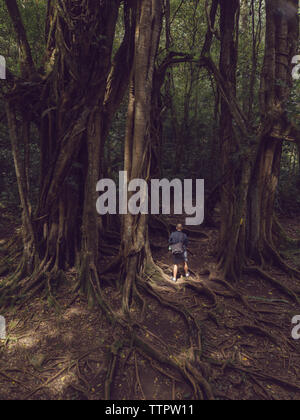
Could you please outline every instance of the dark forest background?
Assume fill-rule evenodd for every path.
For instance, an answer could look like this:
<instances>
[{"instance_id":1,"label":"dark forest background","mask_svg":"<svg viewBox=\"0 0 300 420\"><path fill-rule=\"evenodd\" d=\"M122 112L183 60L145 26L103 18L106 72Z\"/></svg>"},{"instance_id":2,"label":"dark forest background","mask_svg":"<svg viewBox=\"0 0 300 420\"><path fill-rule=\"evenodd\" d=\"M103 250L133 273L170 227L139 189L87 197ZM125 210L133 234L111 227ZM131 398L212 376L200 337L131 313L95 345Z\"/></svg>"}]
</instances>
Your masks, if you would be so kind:
<instances>
[{"instance_id":1,"label":"dark forest background","mask_svg":"<svg viewBox=\"0 0 300 420\"><path fill-rule=\"evenodd\" d=\"M299 399L299 350L290 336L291 318L299 312L300 245L300 81L296 57L299 53L299 0L2 0L0 6L0 53L6 60L6 79L0 81L0 312L6 315L11 334L18 323L18 313L40 313L33 303L62 316L62 307L91 311L96 317L101 314L103 336L96 364L76 354L73 385L46 390L46 385L56 381L48 372L38 388L19 372L15 381L22 389L3 391L3 398L38 398L103 399L153 399L160 392L169 399L257 398L268 399ZM130 178L205 179L205 219L202 226L184 228L190 239L191 280L170 284L171 264L167 240L176 223L184 221L184 216L98 215L96 211L96 182L102 178L117 179L121 170L127 170ZM240 334L248 342L258 339L257 348L265 348L264 361L260 366L256 352L248 356L234 345ZM267 351L269 339L280 353L274 359L289 358L289 368L274 366ZM122 365L134 384L128 393L116 392L117 382L122 383ZM41 353L38 371L51 359L38 343L29 351ZM0 350L4 360L15 349L7 340ZM151 376L152 363L158 364L161 377L152 384ZM178 345L169 340L169 332L174 330L178 315ZM162 317L161 329L146 319L153 303L152 319ZM233 344L224 348L224 341L210 342L220 332ZM270 321L271 311L260 305L273 306L278 319ZM86 377L82 359L93 367ZM76 326L71 319L68 328L74 332ZM46 318L50 330L58 329ZM279 337L276 328L287 333ZM177 397L176 383L182 384ZM22 362L15 353L16 366ZM95 371L99 363L101 367L97 378ZM162 325L169 316L171 325ZM140 364L145 374L138 374ZM69 343L71 354L75 344Z\"/></svg>"}]
</instances>

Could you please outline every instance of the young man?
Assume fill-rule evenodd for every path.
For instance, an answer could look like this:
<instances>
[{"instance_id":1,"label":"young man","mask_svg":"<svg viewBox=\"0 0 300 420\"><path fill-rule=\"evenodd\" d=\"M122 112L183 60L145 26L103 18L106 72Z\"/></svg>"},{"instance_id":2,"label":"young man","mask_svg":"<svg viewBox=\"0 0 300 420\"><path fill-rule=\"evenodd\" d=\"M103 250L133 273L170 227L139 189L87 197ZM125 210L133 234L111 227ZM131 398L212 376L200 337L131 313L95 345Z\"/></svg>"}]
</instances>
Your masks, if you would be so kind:
<instances>
[{"instance_id":1,"label":"young man","mask_svg":"<svg viewBox=\"0 0 300 420\"><path fill-rule=\"evenodd\" d=\"M177 282L178 265L182 263L184 265L185 277L189 277L188 262L187 253L188 239L186 234L182 232L183 228L182 224L177 224L176 228L176 232L174 232L170 235L169 242L169 250L171 250L173 255L173 262L174 264L172 281Z\"/></svg>"}]
</instances>

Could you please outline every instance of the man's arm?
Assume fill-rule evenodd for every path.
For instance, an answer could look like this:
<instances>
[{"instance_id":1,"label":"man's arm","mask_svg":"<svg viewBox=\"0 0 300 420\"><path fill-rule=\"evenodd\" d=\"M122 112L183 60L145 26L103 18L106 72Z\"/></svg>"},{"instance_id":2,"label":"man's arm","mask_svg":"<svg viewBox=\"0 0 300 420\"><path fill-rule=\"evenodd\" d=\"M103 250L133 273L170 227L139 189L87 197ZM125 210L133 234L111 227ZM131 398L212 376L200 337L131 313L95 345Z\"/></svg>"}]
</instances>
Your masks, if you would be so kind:
<instances>
[{"instance_id":1,"label":"man's arm","mask_svg":"<svg viewBox=\"0 0 300 420\"><path fill-rule=\"evenodd\" d=\"M183 243L186 248L188 247L189 240L188 239L188 238L186 234L184 234L184 239Z\"/></svg>"}]
</instances>

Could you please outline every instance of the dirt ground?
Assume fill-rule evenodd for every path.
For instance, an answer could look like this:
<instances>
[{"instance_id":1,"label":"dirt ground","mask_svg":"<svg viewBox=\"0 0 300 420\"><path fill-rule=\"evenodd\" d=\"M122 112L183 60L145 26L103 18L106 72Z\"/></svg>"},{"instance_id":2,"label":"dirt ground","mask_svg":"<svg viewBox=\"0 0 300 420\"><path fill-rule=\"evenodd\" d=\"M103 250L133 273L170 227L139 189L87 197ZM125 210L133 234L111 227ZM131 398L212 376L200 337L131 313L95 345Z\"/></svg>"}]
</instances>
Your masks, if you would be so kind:
<instances>
[{"instance_id":1,"label":"dirt ground","mask_svg":"<svg viewBox=\"0 0 300 420\"><path fill-rule=\"evenodd\" d=\"M96 400L108 398L118 400L190 400L194 395L192 386L174 370L150 358L127 341L124 331L117 325L111 325L99 307L89 308L84 296L79 295L75 300L72 292L77 274L71 270L67 276L67 281L61 285L55 296L56 301L36 299L17 311L14 307L0 312L7 320L7 339L0 342L0 400L19 400L23 399L54 400ZM300 341L292 340L292 317L300 314L300 308L293 298L271 282L260 278L244 275L239 284L231 285L232 289L220 282L210 279L204 270L208 267L213 270L216 258L215 253L217 237L217 230L200 227L191 235L189 262L192 272L191 287L184 287L185 281L181 277L176 285L172 284L161 290L161 296L170 302L183 304L200 327L199 344L203 370L217 399L246 400L296 400L300 399ZM141 324L143 337L166 356L173 360L180 359L189 349L189 328L182 314L163 305L154 296L145 296L145 306L137 300L131 310L132 318ZM166 273L171 274L171 257L166 248L156 246L153 252L155 261ZM293 290L300 291L299 280L293 280L279 270L270 267L269 273ZM112 308L118 311L121 301L121 294L113 287L105 287L105 294ZM291 236L300 235L300 218L281 220ZM299 251L294 250L286 255L293 266L300 266ZM206 293L198 293L194 287L194 283L205 285L212 292L216 300ZM0 241L12 233L12 228L6 229L2 223ZM163 247L166 243L166 236L155 240Z\"/></svg>"}]
</instances>

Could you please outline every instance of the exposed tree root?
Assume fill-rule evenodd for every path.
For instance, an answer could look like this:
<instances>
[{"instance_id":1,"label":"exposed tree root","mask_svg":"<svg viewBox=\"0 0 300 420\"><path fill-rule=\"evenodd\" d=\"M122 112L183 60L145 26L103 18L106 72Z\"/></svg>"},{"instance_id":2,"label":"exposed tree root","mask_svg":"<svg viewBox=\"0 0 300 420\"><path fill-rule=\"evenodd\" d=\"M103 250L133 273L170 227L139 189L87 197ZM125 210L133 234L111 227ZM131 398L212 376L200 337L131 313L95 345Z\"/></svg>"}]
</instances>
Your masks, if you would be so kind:
<instances>
[{"instance_id":1,"label":"exposed tree root","mask_svg":"<svg viewBox=\"0 0 300 420\"><path fill-rule=\"evenodd\" d=\"M135 365L136 374L137 384L139 387L141 391L143 398L143 400L146 400L146 397L144 393L140 378L139 374L138 365L136 354L137 353L134 353Z\"/></svg>"},{"instance_id":2,"label":"exposed tree root","mask_svg":"<svg viewBox=\"0 0 300 420\"><path fill-rule=\"evenodd\" d=\"M17 253L22 251L22 243L21 236L17 235L13 235L10 239L0 244L0 253L3 253L4 255L14 257Z\"/></svg>"},{"instance_id":3,"label":"exposed tree root","mask_svg":"<svg viewBox=\"0 0 300 420\"><path fill-rule=\"evenodd\" d=\"M117 310L111 308L103 292L103 282L107 273L112 273L120 268L120 257L115 258L109 267L98 274L98 269L88 258L82 259L79 274L82 290L88 297L90 303L97 302L108 319L113 326L119 326L126 335L125 341L115 341L110 350L110 359L108 365L104 391L106 399L110 399L118 362L118 353L123 345L130 346L131 353L137 351L151 361L151 365L155 368L155 362L161 365L158 370L174 382L181 381L190 385L194 393L193 398L213 400L219 393L212 388L211 366L216 365L216 361L208 359L203 355L205 348L203 344L203 328L196 314L197 297L206 297L211 304L205 307L205 315L219 325L218 315L211 310L219 311L221 304L218 299L217 295L234 298L241 302L246 310L245 314L240 308L232 308L249 319L243 324L227 327L230 329L263 336L281 348L283 341L258 324L262 322L271 323L262 318L262 313L272 313L268 311L257 310L250 305L247 297L240 292L219 273L212 271L206 271L204 275L209 275L208 281L214 281L224 286L227 291L216 290L196 276L196 281L192 280L176 283L172 283L162 269L155 264L151 258L147 260L143 275L136 275L130 287L131 298L134 304L137 299L141 304L141 316L139 324L132 316L129 309L125 314L121 307ZM155 333L146 329L143 323L146 307L146 299L147 295L156 299L162 307L178 313L187 327L188 347L177 353ZM24 277L24 262L18 267L17 275L9 280L9 289L15 297L21 292L26 293L25 300L37 293L43 291L56 304L53 289L61 281L63 273L59 271L52 258L40 263L31 277ZM252 382L259 380L269 380L298 391L300 387L283 379L239 366L229 360L222 363L223 370L231 368L248 375ZM296 293L259 268L254 266L245 268L246 273L264 278L290 298L299 303ZM191 289L194 293L195 304L188 307L183 302L172 298L172 291L176 292L175 298L186 289ZM145 397L140 379L137 361L135 355L135 365L137 382L141 393ZM48 383L47 382L26 396L31 396ZM147 332L151 335L152 340L146 340ZM229 307L225 301L223 312ZM184 293L185 298L189 301L190 295ZM225 356L224 349L219 349ZM117 287L116 281L111 285ZM58 377L61 372L49 381Z\"/></svg>"},{"instance_id":4,"label":"exposed tree root","mask_svg":"<svg viewBox=\"0 0 300 420\"><path fill-rule=\"evenodd\" d=\"M263 328L255 325L251 325L243 324L244 325L235 326L235 329L237 329L242 332L247 332L253 333L257 335L261 335L267 337L267 338L278 346L280 347L281 344L280 343L276 337Z\"/></svg>"},{"instance_id":5,"label":"exposed tree root","mask_svg":"<svg viewBox=\"0 0 300 420\"><path fill-rule=\"evenodd\" d=\"M252 308L250 304L248 303L247 298L235 289L230 283L226 281L224 277L218 273L211 272L209 279L210 281L214 281L219 283L226 287L226 288L230 290L231 293L230 297L233 297L241 301L248 310L255 313L257 309ZM218 291L214 291L214 293L222 294L225 296L222 292Z\"/></svg>"},{"instance_id":6,"label":"exposed tree root","mask_svg":"<svg viewBox=\"0 0 300 420\"><path fill-rule=\"evenodd\" d=\"M15 269L16 263L19 259L23 262L21 257L22 253L22 242L15 234L12 238L0 245L0 276L8 275L10 273ZM20 268L20 262L16 271L17 273Z\"/></svg>"},{"instance_id":7,"label":"exposed tree root","mask_svg":"<svg viewBox=\"0 0 300 420\"><path fill-rule=\"evenodd\" d=\"M110 400L111 394L111 385L112 385L116 369L117 360L118 354L120 350L122 347L122 343L121 343L117 341L111 347L111 351L110 358L108 363L108 367L104 388L105 390L104 394L105 398L105 400Z\"/></svg>"},{"instance_id":8,"label":"exposed tree root","mask_svg":"<svg viewBox=\"0 0 300 420\"><path fill-rule=\"evenodd\" d=\"M217 306L217 298L215 292L205 284L194 281L185 281L181 286L186 288L190 288L195 291L200 295L202 294L212 301L212 304L211 309Z\"/></svg>"},{"instance_id":9,"label":"exposed tree root","mask_svg":"<svg viewBox=\"0 0 300 420\"><path fill-rule=\"evenodd\" d=\"M292 277L294 276L299 279L300 279L300 271L297 270L290 266L284 261L276 250L276 249L272 247L269 243L265 243L268 260L269 258L275 266L277 266Z\"/></svg>"},{"instance_id":10,"label":"exposed tree root","mask_svg":"<svg viewBox=\"0 0 300 420\"><path fill-rule=\"evenodd\" d=\"M273 223L273 227L275 236L276 236L279 243L290 247L291 246L297 248L300 246L300 239L296 239L289 237L281 224L276 216L274 216Z\"/></svg>"},{"instance_id":11,"label":"exposed tree root","mask_svg":"<svg viewBox=\"0 0 300 420\"><path fill-rule=\"evenodd\" d=\"M207 399L212 400L214 399L212 389L210 385L197 370L190 362L175 357L167 357L157 350L149 343L143 339L137 336L134 337L134 342L141 354L145 353L162 364L171 368L173 368L184 378L192 385L195 394L195 398L201 399L201 386L206 394Z\"/></svg>"},{"instance_id":12,"label":"exposed tree root","mask_svg":"<svg viewBox=\"0 0 300 420\"><path fill-rule=\"evenodd\" d=\"M119 254L119 246L109 245L106 244L105 247L102 248L102 255L113 256L111 255L115 256Z\"/></svg>"},{"instance_id":13,"label":"exposed tree root","mask_svg":"<svg viewBox=\"0 0 300 420\"><path fill-rule=\"evenodd\" d=\"M221 367L225 370L226 368L231 369L248 374L252 377L252 375L262 380L270 381L272 382L293 390L296 391L300 391L300 386L289 381L283 378L268 374L260 371L256 371L239 366L230 360L225 363L221 361L215 360L211 358L208 358L207 361L213 365Z\"/></svg>"},{"instance_id":14,"label":"exposed tree root","mask_svg":"<svg viewBox=\"0 0 300 420\"><path fill-rule=\"evenodd\" d=\"M268 380L283 386L299 391L300 387L282 378L266 374L262 372L244 368L229 360L225 362L216 361L203 356L202 333L201 325L194 315L191 310L171 297L172 290L179 292L182 289L191 289L198 295L209 299L211 303L211 309L218 306L217 293L204 284L196 281L187 281L175 286L167 280L165 275L161 276L162 270L151 264L147 268L148 275L144 275L148 280L137 275L133 290L133 299L139 299L142 305L141 313L143 318L146 302L145 295L149 295L155 298L163 307L180 314L186 325L189 339L189 348L178 354L174 354L172 349L151 331L148 331L158 345L153 346L153 342L144 338L146 331L145 327L124 314L121 310L117 311L112 309L104 296L97 270L94 265L87 262L86 266L82 265L81 275L85 277L85 281L89 283L90 293L98 303L112 325L118 325L126 334L125 341L115 341L110 350L110 356L105 383L105 399L110 399L117 366L119 350L126 344L132 349L134 355L136 350L143 356L150 360L153 368L157 368L155 363L159 363L159 371L174 382L188 383L193 389L193 398L213 400L216 396L220 396L217 391L213 390L211 383L212 379L210 366L222 366L224 371L231 368L249 376L253 383L259 380ZM231 329L263 336L280 347L282 343L272 333L257 325L253 322L229 327ZM252 314L256 313L242 294L237 291L231 284L211 273L210 279L215 280L227 288L233 297L239 299ZM66 367L43 384L28 394L27 398L31 397L38 391L58 377L66 369ZM143 397L146 398L140 379L136 357L135 364L137 382ZM52 295L52 280L46 275L44 281L48 294ZM257 310L257 321L262 321L259 312ZM37 283L31 283L31 287L37 287ZM251 274L258 274L257 271L251 271ZM76 367L75 363L70 367Z\"/></svg>"},{"instance_id":15,"label":"exposed tree root","mask_svg":"<svg viewBox=\"0 0 300 420\"><path fill-rule=\"evenodd\" d=\"M255 275L260 277L266 280L286 295L293 299L299 305L300 301L298 297L293 290L292 290L286 286L281 282L270 275L259 267L255 266L247 266L249 267L245 267L244 271L246 274Z\"/></svg>"},{"instance_id":16,"label":"exposed tree root","mask_svg":"<svg viewBox=\"0 0 300 420\"><path fill-rule=\"evenodd\" d=\"M115 271L120 269L121 260L121 256L119 254L118 256L114 258L112 262L108 265L106 266L104 270L100 271L100 274L101 276L107 273L111 272L115 272Z\"/></svg>"},{"instance_id":17,"label":"exposed tree root","mask_svg":"<svg viewBox=\"0 0 300 420\"><path fill-rule=\"evenodd\" d=\"M118 324L127 331L128 339L128 343L135 346L138 351L159 362L167 366L176 370L194 389L195 398L202 398L204 394L207 399L213 399L213 393L210 384L203 376L197 367L197 363L201 367L199 345L201 348L201 329L199 323L187 309L167 300L159 295L153 288L153 277L154 273L152 273L151 284L144 281L137 276L137 285L151 295L159 300L162 305L179 313L185 321L188 327L191 347L190 346L189 356L175 356L170 354L166 357L161 350L154 348L152 344L139 336L138 331L143 331L143 329L129 318L130 314L127 313L125 317L112 310L103 297L98 281L95 277L91 283L97 301L109 320L113 325ZM106 398L110 395L109 391L111 386L116 364L116 352L115 352L107 374L106 387ZM164 278L161 278L161 282L164 283ZM212 299L212 293L208 294Z\"/></svg>"},{"instance_id":18,"label":"exposed tree root","mask_svg":"<svg viewBox=\"0 0 300 420\"><path fill-rule=\"evenodd\" d=\"M168 300L155 291L155 290L149 283L145 282L140 278L138 284L142 288L149 294L153 297L157 299L163 306L168 308L178 313L182 316L185 321L188 328L190 341L192 346L197 347L197 336L195 340L195 330L201 334L201 329L198 322L188 310L182 306Z\"/></svg>"},{"instance_id":19,"label":"exposed tree root","mask_svg":"<svg viewBox=\"0 0 300 420\"><path fill-rule=\"evenodd\" d=\"M86 357L91 353L99 348L100 347L97 347L85 353L81 356L75 361L72 362L67 366L63 368L57 373L42 384L29 393L28 393L24 399L25 400L29 399L30 398L43 388L47 386L67 370L69 370L78 365L78 362Z\"/></svg>"}]
</instances>

